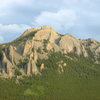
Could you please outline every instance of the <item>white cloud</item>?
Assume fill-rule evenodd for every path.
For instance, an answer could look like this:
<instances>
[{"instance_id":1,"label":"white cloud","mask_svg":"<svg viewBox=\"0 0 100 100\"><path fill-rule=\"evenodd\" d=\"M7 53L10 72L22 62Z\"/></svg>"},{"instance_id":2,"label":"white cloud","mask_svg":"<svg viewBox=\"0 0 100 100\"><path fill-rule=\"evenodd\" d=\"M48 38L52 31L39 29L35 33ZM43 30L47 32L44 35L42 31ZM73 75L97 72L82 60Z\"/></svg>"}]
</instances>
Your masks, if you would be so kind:
<instances>
[{"instance_id":1,"label":"white cloud","mask_svg":"<svg viewBox=\"0 0 100 100\"><path fill-rule=\"evenodd\" d=\"M49 25L53 27L55 29L60 32L63 32L72 27L75 23L77 19L76 12L76 11L69 9L63 9L57 12L43 12L38 16L36 17L34 23L33 21L33 25L38 26L45 25Z\"/></svg>"},{"instance_id":2,"label":"white cloud","mask_svg":"<svg viewBox=\"0 0 100 100\"><path fill-rule=\"evenodd\" d=\"M100 26L100 0L60 0L0 0L0 25L1 23L0 30L0 36L2 36L3 37L5 42L9 40L14 39L22 32L26 29L24 29L24 25L25 25L29 25L33 22L33 24L34 26L49 25L53 27L57 31L62 33L69 32L76 35L74 36L77 36L82 38L87 37L85 38L90 37L89 33L90 34L92 35L90 36L99 40L100 40L100 32L99 34ZM4 25L6 24L11 24L9 25ZM31 20L35 20L33 21ZM3 40L2 38L1 40ZM21 28L23 29L20 29ZM87 34L84 34L85 33Z\"/></svg>"},{"instance_id":3,"label":"white cloud","mask_svg":"<svg viewBox=\"0 0 100 100\"><path fill-rule=\"evenodd\" d=\"M9 6L11 4L23 4L27 2L28 4L28 1L26 0L0 0L0 5L1 3L0 8L3 8Z\"/></svg>"},{"instance_id":4,"label":"white cloud","mask_svg":"<svg viewBox=\"0 0 100 100\"><path fill-rule=\"evenodd\" d=\"M21 5L27 5L29 3L27 2L31 0L0 0L0 17L3 16L9 15L8 14L12 9L13 11L12 7L16 7L14 6L18 5L16 6Z\"/></svg>"},{"instance_id":5,"label":"white cloud","mask_svg":"<svg viewBox=\"0 0 100 100\"><path fill-rule=\"evenodd\" d=\"M6 25L0 24L0 43L4 42L8 42L10 39L10 41L16 39L19 35L20 37L20 34L24 32L26 29L30 28L30 26L22 24L18 25L16 24Z\"/></svg>"},{"instance_id":6,"label":"white cloud","mask_svg":"<svg viewBox=\"0 0 100 100\"><path fill-rule=\"evenodd\" d=\"M6 25L0 24L0 30L3 31L9 31L7 30L12 31L18 31L18 32L22 30L27 28L28 27L30 26L22 24L18 25L16 24L12 24Z\"/></svg>"}]
</instances>

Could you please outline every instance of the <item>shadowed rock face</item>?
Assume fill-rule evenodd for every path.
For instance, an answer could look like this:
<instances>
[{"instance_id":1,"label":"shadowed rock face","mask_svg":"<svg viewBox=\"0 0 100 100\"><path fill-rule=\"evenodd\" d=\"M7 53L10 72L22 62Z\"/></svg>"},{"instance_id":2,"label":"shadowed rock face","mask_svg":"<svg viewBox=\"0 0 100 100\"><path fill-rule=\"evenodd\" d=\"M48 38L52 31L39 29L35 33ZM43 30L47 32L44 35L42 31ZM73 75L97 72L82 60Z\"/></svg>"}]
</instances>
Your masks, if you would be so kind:
<instances>
[{"instance_id":1,"label":"shadowed rock face","mask_svg":"<svg viewBox=\"0 0 100 100\"><path fill-rule=\"evenodd\" d=\"M100 42L97 41L93 39L81 40L78 39L74 37L70 34L63 35L59 34L54 30L51 27L47 26L41 26L43 27L29 29L22 34L19 38L14 41L13 41L10 43L0 45L0 76L3 77L10 78L16 75L15 73L19 73L24 76L29 76L33 74L40 74L41 67L42 65L44 70L45 66L43 63L40 67L37 67L37 60L40 59L48 59L49 52L53 51L54 52L59 52L67 54L68 53L75 53L80 56L81 55L85 56L83 57L88 57L90 54L91 53L94 57L96 61L100 56ZM100 63L99 60L98 63Z\"/></svg>"}]
</instances>

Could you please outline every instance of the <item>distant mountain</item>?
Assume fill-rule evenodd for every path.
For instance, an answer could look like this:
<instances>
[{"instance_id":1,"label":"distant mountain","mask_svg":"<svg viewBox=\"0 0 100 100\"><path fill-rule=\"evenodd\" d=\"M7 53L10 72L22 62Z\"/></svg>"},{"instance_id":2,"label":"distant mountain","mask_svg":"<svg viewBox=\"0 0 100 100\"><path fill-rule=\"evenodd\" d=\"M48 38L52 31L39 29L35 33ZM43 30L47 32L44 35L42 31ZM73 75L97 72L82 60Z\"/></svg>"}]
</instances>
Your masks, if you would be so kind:
<instances>
[{"instance_id":1,"label":"distant mountain","mask_svg":"<svg viewBox=\"0 0 100 100\"><path fill-rule=\"evenodd\" d=\"M83 58L86 60L88 59L95 64L100 64L100 42L90 38L91 39L84 40L78 39L73 36L70 34L66 34L64 35L60 34L48 26L41 26L43 27L33 28L29 29L24 32L20 37L10 43L0 44L0 77L6 78L10 78L15 77L20 78L24 76L30 76L34 74L36 75L39 74L41 75L43 70L47 68L46 62L54 64L52 63L50 59L52 59L56 62L53 63L56 64L56 68L58 71L58 73L60 73L64 72L64 67L67 67L68 62L62 60L65 56L65 59L75 60L79 61L78 60ZM59 56L59 58L58 60L54 60L55 59ZM53 57L51 56L55 56L55 58ZM61 56L63 55L64 57ZM50 58L51 57L53 58Z\"/></svg>"}]
</instances>

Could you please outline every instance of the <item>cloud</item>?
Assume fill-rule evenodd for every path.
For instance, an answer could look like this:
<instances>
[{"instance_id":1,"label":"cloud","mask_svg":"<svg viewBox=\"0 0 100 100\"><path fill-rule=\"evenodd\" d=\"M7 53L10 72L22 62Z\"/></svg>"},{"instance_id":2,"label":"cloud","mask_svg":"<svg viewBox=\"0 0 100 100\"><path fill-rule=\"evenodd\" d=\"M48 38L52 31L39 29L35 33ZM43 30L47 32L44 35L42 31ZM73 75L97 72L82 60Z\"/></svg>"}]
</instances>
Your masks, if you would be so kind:
<instances>
[{"instance_id":1,"label":"cloud","mask_svg":"<svg viewBox=\"0 0 100 100\"><path fill-rule=\"evenodd\" d=\"M30 26L22 24L19 25L15 24L7 25L0 24L0 43L4 42L8 42L13 40L17 38L19 35L20 37L20 34L24 32L26 29L30 28Z\"/></svg>"},{"instance_id":2,"label":"cloud","mask_svg":"<svg viewBox=\"0 0 100 100\"><path fill-rule=\"evenodd\" d=\"M38 16L36 17L34 23L33 21L33 25L37 26L48 25L52 27L58 31L61 32L65 32L65 31L73 26L74 26L75 23L77 19L77 16L75 11L70 9L62 9L62 10L55 12L43 12Z\"/></svg>"},{"instance_id":3,"label":"cloud","mask_svg":"<svg viewBox=\"0 0 100 100\"><path fill-rule=\"evenodd\" d=\"M26 0L1 0L0 3L3 5L0 5L0 8L3 8L15 3L18 4L23 4L27 2L28 4L28 1Z\"/></svg>"},{"instance_id":4,"label":"cloud","mask_svg":"<svg viewBox=\"0 0 100 100\"><path fill-rule=\"evenodd\" d=\"M35 26L48 25L52 26L57 31L63 33L71 33L76 36L80 38L86 38L91 37L100 40L100 32L99 34L100 28L100 0L60 0L0 0L0 23L2 26L2 28L0 28L0 36L4 38L4 42L9 41L11 41L11 39L14 39L19 36L22 31L24 31L24 25L29 26L33 25L33 27ZM22 29L20 29L20 27L22 24ZM11 24L11 28L10 26ZM8 34L9 32L9 36ZM1 40L3 40L2 38Z\"/></svg>"}]
</instances>

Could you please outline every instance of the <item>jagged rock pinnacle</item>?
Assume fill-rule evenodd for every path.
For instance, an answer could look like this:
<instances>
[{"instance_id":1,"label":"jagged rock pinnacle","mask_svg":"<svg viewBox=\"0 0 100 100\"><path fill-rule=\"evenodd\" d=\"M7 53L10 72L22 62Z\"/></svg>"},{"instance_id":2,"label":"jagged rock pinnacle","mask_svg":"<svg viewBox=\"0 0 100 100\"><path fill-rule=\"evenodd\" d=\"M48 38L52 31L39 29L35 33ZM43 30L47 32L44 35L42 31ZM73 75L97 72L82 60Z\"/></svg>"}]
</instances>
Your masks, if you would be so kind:
<instances>
[{"instance_id":1,"label":"jagged rock pinnacle","mask_svg":"<svg viewBox=\"0 0 100 100\"><path fill-rule=\"evenodd\" d=\"M36 62L37 64L38 59L48 59L48 55L50 55L50 52L59 52L67 54L68 53L75 53L80 56L81 55L85 56L83 57L88 57L89 55L88 51L89 52L93 53L94 57L96 57L96 61L99 56L100 58L100 42L97 41L92 39L85 40L81 40L76 38L70 34L61 35L57 33L54 29L49 26L41 26L43 27L32 28L25 31L19 38L12 42L7 44L0 45L1 50L0 53L1 64L0 65L0 75L3 77L8 74L8 76L13 77L15 74L17 69L22 75L27 75L38 74L41 69L37 68ZM45 64L44 67L45 69Z\"/></svg>"}]
</instances>

